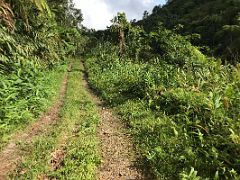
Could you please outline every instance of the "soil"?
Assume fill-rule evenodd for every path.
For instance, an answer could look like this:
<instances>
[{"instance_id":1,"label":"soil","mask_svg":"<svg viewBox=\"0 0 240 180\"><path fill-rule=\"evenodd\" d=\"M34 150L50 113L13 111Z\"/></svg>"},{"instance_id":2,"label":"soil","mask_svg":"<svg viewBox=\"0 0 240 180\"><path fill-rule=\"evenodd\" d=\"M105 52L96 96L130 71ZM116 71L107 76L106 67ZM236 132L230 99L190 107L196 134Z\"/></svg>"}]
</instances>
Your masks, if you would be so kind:
<instances>
[{"instance_id":1,"label":"soil","mask_svg":"<svg viewBox=\"0 0 240 180\"><path fill-rule=\"evenodd\" d=\"M22 132L18 132L12 139L8 145L0 152L0 180L5 179L6 179L8 174L16 168L18 164L22 161L24 157L24 153L21 149L19 145L19 143L31 143L35 137L36 137L44 133L48 127L49 126L55 124L60 112L61 107L63 106L65 94L66 93L68 77L68 73L67 72L64 76L59 95L59 97L57 100L49 110L39 118L36 122L29 126L23 131ZM71 65L70 64L69 69L71 69Z\"/></svg>"},{"instance_id":2,"label":"soil","mask_svg":"<svg viewBox=\"0 0 240 180\"><path fill-rule=\"evenodd\" d=\"M100 141L101 148L100 149L102 158L102 162L100 167L97 173L99 180L134 180L145 179L141 173L141 171L135 166L137 157L136 158L135 152L130 135L125 132L126 128L122 122L118 118L114 116L111 110L101 102L88 86L87 81L86 75L83 80L86 87L89 91L94 101L98 106L98 110L100 115L100 122L98 126L98 130L97 135Z\"/></svg>"},{"instance_id":3,"label":"soil","mask_svg":"<svg viewBox=\"0 0 240 180\"><path fill-rule=\"evenodd\" d=\"M135 165L136 159L137 159L130 135L125 132L126 128L122 122L118 118L114 116L111 110L101 101L97 97L90 89L88 86L87 79L85 76L82 81L87 90L88 89L93 100L97 104L100 117L100 121L98 128L97 135L100 141L101 146L99 150L102 156L102 161L101 165L98 170L97 175L98 180L132 180L145 179L140 170ZM60 112L60 110L63 105L67 87L68 74L66 73L62 84L59 97L55 104L49 109L49 111L41 116L38 121L28 127L22 132L17 133L17 134L3 150L0 154L0 180L6 179L8 174L16 168L19 163L23 160L24 154L19 145L18 146L19 142L27 143L31 143L34 138L44 133L48 127L56 123ZM51 162L51 166L53 171L59 168L66 154L65 150L64 145L58 149L51 154L52 158ZM49 179L44 176L39 179ZM69 68L71 69L71 65Z\"/></svg>"},{"instance_id":4,"label":"soil","mask_svg":"<svg viewBox=\"0 0 240 180\"><path fill-rule=\"evenodd\" d=\"M63 149L58 149L51 154L52 159L51 160L51 169L52 171L56 171L59 167L61 167L63 162L66 155L66 151Z\"/></svg>"},{"instance_id":5,"label":"soil","mask_svg":"<svg viewBox=\"0 0 240 180\"><path fill-rule=\"evenodd\" d=\"M102 155L103 162L99 170L99 180L115 179L130 180L143 179L141 174L135 166L135 162L136 158L134 152L133 146L129 135L123 132L124 127L120 120L113 116L111 110L102 107L99 111L100 111L101 121L98 128L98 136L101 141L101 145Z\"/></svg>"}]
</instances>

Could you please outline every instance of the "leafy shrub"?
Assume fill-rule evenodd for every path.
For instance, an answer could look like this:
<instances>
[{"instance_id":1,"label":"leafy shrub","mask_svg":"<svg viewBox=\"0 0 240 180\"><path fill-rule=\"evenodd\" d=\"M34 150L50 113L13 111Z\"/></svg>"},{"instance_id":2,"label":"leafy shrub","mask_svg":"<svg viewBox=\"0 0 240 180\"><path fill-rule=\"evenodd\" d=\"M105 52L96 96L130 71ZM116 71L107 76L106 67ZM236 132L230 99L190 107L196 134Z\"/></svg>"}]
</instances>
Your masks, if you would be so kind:
<instances>
[{"instance_id":1,"label":"leafy shrub","mask_svg":"<svg viewBox=\"0 0 240 180\"><path fill-rule=\"evenodd\" d=\"M197 52L193 59L187 60L179 66L178 60L182 53L182 60L185 60L185 56L191 56L180 51L180 56L173 56L173 61L162 61L158 59L150 63L137 63L128 59L119 60L114 52L115 47L107 46L100 48L98 46L93 52L93 57L87 59L85 63L88 73L90 82L93 87L99 91L103 98L116 108L119 113L130 127L137 143L138 148L145 162L156 176L161 179L177 178L188 179L213 178L218 179L227 178L231 179L239 177L239 149L240 126L239 117L240 92L239 79L239 67L222 66L220 62L205 57Z\"/></svg>"},{"instance_id":2,"label":"leafy shrub","mask_svg":"<svg viewBox=\"0 0 240 180\"><path fill-rule=\"evenodd\" d=\"M192 46L190 42L188 42L186 38L177 34L176 34L160 25L157 29L149 34L150 41L150 45L154 53L159 54L162 58L164 60L169 64L177 65L182 66L186 64L187 62L191 62L204 61L205 59L204 55L199 51L196 47Z\"/></svg>"}]
</instances>

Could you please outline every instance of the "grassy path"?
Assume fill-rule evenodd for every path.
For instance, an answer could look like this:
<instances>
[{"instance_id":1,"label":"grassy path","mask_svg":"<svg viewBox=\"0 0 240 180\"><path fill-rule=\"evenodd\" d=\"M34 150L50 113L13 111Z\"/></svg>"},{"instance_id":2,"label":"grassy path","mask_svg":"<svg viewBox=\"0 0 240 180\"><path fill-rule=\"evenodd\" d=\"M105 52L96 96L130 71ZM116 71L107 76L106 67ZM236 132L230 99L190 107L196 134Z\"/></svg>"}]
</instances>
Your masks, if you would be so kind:
<instances>
[{"instance_id":1,"label":"grassy path","mask_svg":"<svg viewBox=\"0 0 240 180\"><path fill-rule=\"evenodd\" d=\"M29 126L23 131L20 132L15 135L7 146L1 151L0 156L0 179L2 179L6 177L9 172L15 169L17 165L21 160L24 155L24 153L21 149L20 144L25 143L31 143L33 140L35 138L46 130L46 127L50 126L52 124L56 123L57 118L59 114L61 106L63 105L63 101L65 94L67 86L68 75L67 72L64 76L60 91L58 100L55 103L48 111L39 118L39 120Z\"/></svg>"},{"instance_id":2,"label":"grassy path","mask_svg":"<svg viewBox=\"0 0 240 180\"><path fill-rule=\"evenodd\" d=\"M140 171L136 166L136 157L130 136L126 131L126 128L122 122L118 118L114 116L111 110L104 103L100 101L98 97L96 96L89 90L90 93L93 100L98 107L98 112L100 116L100 121L98 125L97 135L100 141L100 149L102 158L102 162L98 170L98 174L97 176L99 180L127 180L127 179L131 180L144 179ZM89 89L86 79L82 81L84 82L86 89Z\"/></svg>"},{"instance_id":3,"label":"grassy path","mask_svg":"<svg viewBox=\"0 0 240 180\"><path fill-rule=\"evenodd\" d=\"M0 179L6 179L7 176L11 179L66 179L87 180L98 179L102 180L113 179L142 179L140 173L135 167L135 161L136 159L130 138L124 130L125 128L119 119L113 116L112 112L90 91L83 73L84 69L80 62L74 61L72 65L72 69L65 76L62 86L59 99L40 120L30 126L22 133L17 136L11 142L0 154L1 165L0 166Z\"/></svg>"},{"instance_id":4,"label":"grassy path","mask_svg":"<svg viewBox=\"0 0 240 180\"><path fill-rule=\"evenodd\" d=\"M80 62L74 61L73 64L72 69L69 73L67 90L63 107L60 113L59 119L55 125L51 127L51 129L35 140L32 144L24 145L23 148L30 153L26 157L11 176L11 178L18 179L82 179L86 180L95 179L97 166L100 162L100 158L97 151L98 143L96 135L96 129L99 119L95 104L93 103L89 94L86 90L81 80L83 76L82 70L80 66Z\"/></svg>"},{"instance_id":5,"label":"grassy path","mask_svg":"<svg viewBox=\"0 0 240 180\"><path fill-rule=\"evenodd\" d=\"M98 135L101 141L101 146L103 163L102 164L99 171L99 180L112 179L123 179L121 180L130 179L142 179L141 174L138 170L135 165L136 159L133 148L132 144L131 139L128 134L124 131L125 127L123 125L120 120L113 116L111 110L104 108L100 111L101 120L98 131Z\"/></svg>"}]
</instances>

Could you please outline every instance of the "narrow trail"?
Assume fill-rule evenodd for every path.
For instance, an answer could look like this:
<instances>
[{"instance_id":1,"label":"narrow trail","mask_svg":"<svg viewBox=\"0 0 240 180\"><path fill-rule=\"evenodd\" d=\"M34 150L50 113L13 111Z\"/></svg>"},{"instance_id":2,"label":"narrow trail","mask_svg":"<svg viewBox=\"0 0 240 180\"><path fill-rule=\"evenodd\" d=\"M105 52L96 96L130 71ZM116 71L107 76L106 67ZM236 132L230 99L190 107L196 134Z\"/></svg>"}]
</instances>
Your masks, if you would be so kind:
<instances>
[{"instance_id":1,"label":"narrow trail","mask_svg":"<svg viewBox=\"0 0 240 180\"><path fill-rule=\"evenodd\" d=\"M135 158L131 140L128 135L121 131L125 128L120 121L120 120L113 116L111 111L103 107L100 111L101 121L98 128L98 137L100 138L102 147L101 147L103 159L103 163L100 168L99 175L99 180L112 179L122 179L126 180L126 179L130 180L137 179L143 179L138 171L134 165Z\"/></svg>"},{"instance_id":2,"label":"narrow trail","mask_svg":"<svg viewBox=\"0 0 240 180\"><path fill-rule=\"evenodd\" d=\"M97 136L100 142L99 150L101 153L102 159L102 163L97 172L97 179L102 180L130 180L145 179L138 168L135 167L136 157L130 136L125 131L124 124L119 119L115 117L110 109L103 104L99 99L91 90L88 85L87 78L83 76L82 82L85 88L89 93L93 101L97 106L100 119L97 132ZM9 173L15 170L20 163L26 158L26 150L24 151L19 144L24 143L28 144L33 142L34 139L48 132L49 128L57 122L61 108L64 104L65 95L67 90L68 80L68 73L65 73L58 99L48 111L40 117L38 121L30 125L24 130L22 132L18 132L12 139L8 145L0 153L0 180L7 179ZM67 137L63 136L59 141L60 145L51 154L52 159L50 163L51 168L53 171L59 167L65 156L64 146L66 146ZM83 65L81 64L82 73L84 73ZM73 67L69 66L69 70Z\"/></svg>"},{"instance_id":3,"label":"narrow trail","mask_svg":"<svg viewBox=\"0 0 240 180\"><path fill-rule=\"evenodd\" d=\"M18 133L14 136L10 142L0 153L0 180L5 179L6 179L8 174L16 168L18 164L22 161L24 157L24 153L19 145L19 143L31 143L33 139L42 134L52 125L55 123L59 115L61 107L63 106L64 102L64 98L66 93L67 87L68 77L68 73L66 72L64 76L60 91L59 96L57 100L48 111L44 114L34 123L29 126L24 130ZM71 65L67 68L72 69Z\"/></svg>"},{"instance_id":4,"label":"narrow trail","mask_svg":"<svg viewBox=\"0 0 240 180\"><path fill-rule=\"evenodd\" d=\"M134 180L145 179L138 168L135 166L136 158L135 152L132 143L130 136L124 131L125 128L122 122L116 117L112 113L111 109L108 109L91 90L88 85L87 78L86 75L83 80L84 85L89 92L92 97L93 101L97 104L100 117L100 122L98 126L98 130L97 135L100 141L101 148L100 148L102 159L102 163L97 173L99 180Z\"/></svg>"}]
</instances>

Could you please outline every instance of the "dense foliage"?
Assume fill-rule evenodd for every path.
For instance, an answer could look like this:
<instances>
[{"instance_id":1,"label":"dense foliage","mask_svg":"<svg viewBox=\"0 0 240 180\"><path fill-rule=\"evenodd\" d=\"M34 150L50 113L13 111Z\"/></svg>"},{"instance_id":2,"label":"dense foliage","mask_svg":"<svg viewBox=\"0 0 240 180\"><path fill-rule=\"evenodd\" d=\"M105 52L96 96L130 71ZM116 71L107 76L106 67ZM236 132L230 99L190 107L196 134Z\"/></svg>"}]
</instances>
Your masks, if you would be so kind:
<instances>
[{"instance_id":1,"label":"dense foliage","mask_svg":"<svg viewBox=\"0 0 240 180\"><path fill-rule=\"evenodd\" d=\"M67 57L81 52L81 49L85 41L78 27L82 20L81 11L73 8L72 2L65 1L25 0L18 1L6 0L1 0L0 3L0 88L0 142L5 141L4 136L9 134L22 125L26 125L30 120L38 115L43 109L50 92L48 82L54 82L54 77L50 76L51 72L48 70L55 69L55 65L64 63ZM62 21L57 21L60 17ZM51 77L52 79L47 79Z\"/></svg>"},{"instance_id":2,"label":"dense foliage","mask_svg":"<svg viewBox=\"0 0 240 180\"><path fill-rule=\"evenodd\" d=\"M159 22L163 22L164 25L168 28L173 29L180 24L182 25L182 28L177 31L185 35L190 35L196 33L201 36L200 40L195 38L192 42L196 45L206 46L203 48L203 51L209 54L213 54L216 56L221 56L225 60L233 64L239 61L240 48L239 44L240 40L240 25L239 21L240 5L240 0L191 0L193 1L185 0L172 0L162 7L158 6L154 7L152 14L145 12L143 21L138 22L138 24L143 26L146 31L150 31L154 29ZM212 50L210 51L206 47L207 46Z\"/></svg>"},{"instance_id":3,"label":"dense foliage","mask_svg":"<svg viewBox=\"0 0 240 180\"><path fill-rule=\"evenodd\" d=\"M119 114L129 127L134 139L145 168L149 171L158 179L240 179L240 84L239 45L240 29L239 15L240 5L238 0L170 0L164 7L156 6L150 16L145 11L143 21L128 23L125 13L119 13L112 21L112 25L106 30L97 32L80 30L82 18L81 10L75 8L71 0L0 0L0 132L1 144L7 141L10 134L20 127L26 126L32 119L36 118L46 105L46 102L57 88L66 66L62 66L69 56L75 56L84 52L89 53L85 62L90 84ZM95 131L97 120L89 116L92 112L96 113L91 104L79 101L86 96L79 96L72 87L81 87L81 82L73 84L79 77L75 71L72 77L70 92L74 97L68 95L66 107L70 113L65 116L67 125L63 124L60 128L68 127L69 134L78 119L86 116L81 133L79 141L71 142L65 161L66 168L60 169L55 176L60 178L68 174L73 174L78 178L78 172L89 169L90 174L85 177L93 178L95 165L99 161L95 153L96 141L81 141L80 139L91 139ZM43 146L48 151L49 144L55 140L54 136L35 149L38 153ZM85 103L84 109L90 107L86 113L76 111ZM208 55L212 53L221 59L207 57L204 52ZM83 169L77 167L81 161ZM72 121L68 117L72 116L76 119ZM84 150L79 152L78 145ZM53 133L55 137L60 129ZM231 63L223 65L226 60ZM44 157L41 163L46 164ZM36 165L36 160L30 162Z\"/></svg>"},{"instance_id":4,"label":"dense foliage","mask_svg":"<svg viewBox=\"0 0 240 180\"><path fill-rule=\"evenodd\" d=\"M126 122L130 128L144 162L154 175L160 179L199 179L203 178L220 179L230 179L239 178L240 144L239 140L240 124L239 118L240 100L240 66L223 66L220 61L204 56L198 49L190 44L187 39L165 28L161 25L155 26L154 30L149 33L140 28L129 24L125 30L125 42L126 50L124 58L119 54L121 45L117 46L121 38L117 41L115 32L105 34L109 42L100 42L90 53L85 63L92 87L98 91L106 101L112 105Z\"/></svg>"},{"instance_id":5,"label":"dense foliage","mask_svg":"<svg viewBox=\"0 0 240 180\"><path fill-rule=\"evenodd\" d=\"M83 68L78 59L71 59L72 66L72 70L68 77L68 89L64 101L64 105L62 109L57 123L52 126L48 130L48 132L34 139L33 143L27 145L23 145L22 148L28 152L28 156L20 163L15 171L11 174L9 179L16 179L20 180L31 179L56 179L91 180L95 179L97 173L96 169L100 162L100 156L98 150L98 139L96 136L97 127L99 120L99 115L95 103L93 102L89 93L85 87L79 79L83 79ZM61 163L57 168L55 163L54 165L56 152L63 154L65 158L61 159Z\"/></svg>"}]
</instances>

